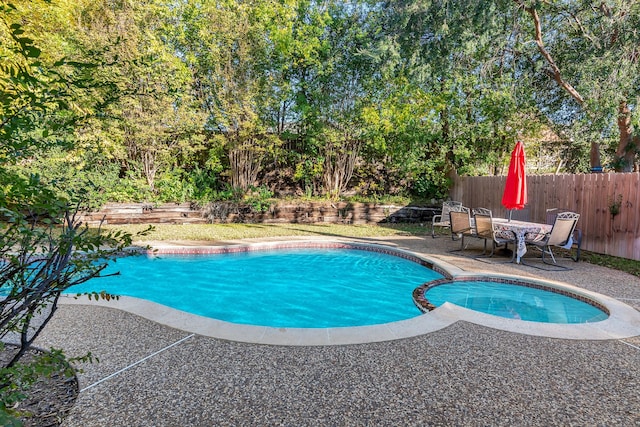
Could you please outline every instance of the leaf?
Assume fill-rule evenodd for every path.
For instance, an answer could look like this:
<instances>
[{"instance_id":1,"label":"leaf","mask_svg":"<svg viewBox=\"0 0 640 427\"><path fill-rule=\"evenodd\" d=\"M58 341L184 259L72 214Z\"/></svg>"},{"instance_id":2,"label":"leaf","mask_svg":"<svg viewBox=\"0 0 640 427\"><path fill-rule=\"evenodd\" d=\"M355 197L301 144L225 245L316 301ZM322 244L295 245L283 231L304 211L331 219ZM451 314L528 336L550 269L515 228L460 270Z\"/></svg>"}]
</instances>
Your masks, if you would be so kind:
<instances>
[{"instance_id":1,"label":"leaf","mask_svg":"<svg viewBox=\"0 0 640 427\"><path fill-rule=\"evenodd\" d=\"M34 41L33 40L33 39L26 37L20 37L15 40L23 46L32 45Z\"/></svg>"}]
</instances>

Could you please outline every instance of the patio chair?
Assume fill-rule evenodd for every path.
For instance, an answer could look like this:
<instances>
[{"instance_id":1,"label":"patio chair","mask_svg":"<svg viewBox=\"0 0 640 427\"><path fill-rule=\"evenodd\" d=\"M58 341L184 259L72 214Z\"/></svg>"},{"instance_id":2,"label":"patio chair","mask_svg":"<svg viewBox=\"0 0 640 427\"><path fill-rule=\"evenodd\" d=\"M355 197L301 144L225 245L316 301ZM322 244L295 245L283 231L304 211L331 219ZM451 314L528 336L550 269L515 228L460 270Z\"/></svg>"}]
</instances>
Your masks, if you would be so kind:
<instances>
[{"instance_id":1,"label":"patio chair","mask_svg":"<svg viewBox=\"0 0 640 427\"><path fill-rule=\"evenodd\" d=\"M496 247L504 245L504 249L507 250L509 242L514 244L514 248L510 262L513 262L516 254L515 246L517 243L515 234L508 231L496 231L494 227L491 212L483 208L478 209L474 209L474 213L476 237L484 239L484 247L483 256L487 251L487 242L491 240L491 252L488 257L493 257Z\"/></svg>"},{"instance_id":2,"label":"patio chair","mask_svg":"<svg viewBox=\"0 0 640 427\"><path fill-rule=\"evenodd\" d=\"M531 216L530 209L529 205L525 205L522 209L516 210L510 210L508 214L509 218L513 220L522 221L528 222L531 221Z\"/></svg>"},{"instance_id":3,"label":"patio chair","mask_svg":"<svg viewBox=\"0 0 640 427\"><path fill-rule=\"evenodd\" d=\"M570 256L575 262L579 262L581 252L582 234L582 229L575 228L574 232L572 237L573 243L576 247L576 257ZM552 208L546 210L546 224L554 224L556 217L559 213L566 212L572 212L566 209L558 208Z\"/></svg>"},{"instance_id":4,"label":"patio chair","mask_svg":"<svg viewBox=\"0 0 640 427\"><path fill-rule=\"evenodd\" d=\"M561 212L556 215L551 232L540 235L527 235L526 244L538 247L542 252L542 261L547 264L558 265L551 249L552 246L567 247L573 243L573 236L580 214L572 212ZM552 263L546 262L545 255L549 255L552 259Z\"/></svg>"},{"instance_id":5,"label":"patio chair","mask_svg":"<svg viewBox=\"0 0 640 427\"><path fill-rule=\"evenodd\" d=\"M490 209L481 207L475 207L477 208L473 208L472 212L475 217L476 214L487 215L492 215L492 211Z\"/></svg>"},{"instance_id":6,"label":"patio chair","mask_svg":"<svg viewBox=\"0 0 640 427\"><path fill-rule=\"evenodd\" d=\"M450 227L449 212L454 211L460 211L464 208L462 203L457 201L444 201L443 204L441 214L434 215L432 219L431 232L432 238L435 238L435 227Z\"/></svg>"},{"instance_id":7,"label":"patio chair","mask_svg":"<svg viewBox=\"0 0 640 427\"><path fill-rule=\"evenodd\" d=\"M475 229L472 227L471 220L468 208L465 208L460 211L449 211L449 219L451 234L453 240L461 240L461 244L460 251L466 248L464 241L465 237L475 237Z\"/></svg>"}]
</instances>

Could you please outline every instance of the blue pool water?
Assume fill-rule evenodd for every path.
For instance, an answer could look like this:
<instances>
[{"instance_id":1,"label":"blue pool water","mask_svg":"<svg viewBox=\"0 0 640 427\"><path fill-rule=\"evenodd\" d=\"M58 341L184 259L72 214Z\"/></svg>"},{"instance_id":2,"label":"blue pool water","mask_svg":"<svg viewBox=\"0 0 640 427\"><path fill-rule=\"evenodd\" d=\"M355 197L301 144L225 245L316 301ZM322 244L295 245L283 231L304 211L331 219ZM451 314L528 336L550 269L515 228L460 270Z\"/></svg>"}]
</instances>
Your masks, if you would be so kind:
<instances>
[{"instance_id":1,"label":"blue pool water","mask_svg":"<svg viewBox=\"0 0 640 427\"><path fill-rule=\"evenodd\" d=\"M539 322L572 324L577 323L595 322L604 320L608 317L606 313L590 304L561 294L525 286L486 281L460 281L452 283L434 286L427 290L425 296L434 306L439 306L446 302L474 310L503 317Z\"/></svg>"},{"instance_id":2,"label":"blue pool water","mask_svg":"<svg viewBox=\"0 0 640 427\"><path fill-rule=\"evenodd\" d=\"M102 290L117 295L138 297L191 313L235 323L277 327L319 328L381 324L416 317L422 313L413 305L412 290L423 283L442 278L440 274L417 263L397 257L363 250L311 249L292 250L260 251L228 254L179 256L166 254L160 257L138 256L120 259L106 271L120 271L122 275L95 279L69 289L67 293L77 293Z\"/></svg>"}]
</instances>

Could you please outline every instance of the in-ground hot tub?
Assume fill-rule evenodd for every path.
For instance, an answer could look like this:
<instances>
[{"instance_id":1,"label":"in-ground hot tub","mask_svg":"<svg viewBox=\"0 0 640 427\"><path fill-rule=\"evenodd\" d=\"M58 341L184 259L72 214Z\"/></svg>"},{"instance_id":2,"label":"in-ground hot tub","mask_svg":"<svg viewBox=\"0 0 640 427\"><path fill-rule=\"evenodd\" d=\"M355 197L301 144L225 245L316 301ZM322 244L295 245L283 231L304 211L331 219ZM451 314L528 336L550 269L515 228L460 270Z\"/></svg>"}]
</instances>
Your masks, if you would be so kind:
<instances>
[{"instance_id":1,"label":"in-ground hot tub","mask_svg":"<svg viewBox=\"0 0 640 427\"><path fill-rule=\"evenodd\" d=\"M545 323L573 324L597 322L605 320L609 317L608 309L594 299L572 292L567 289L541 284L537 284L522 280L494 278L483 276L438 280L424 284L414 290L413 294L414 302L423 311L430 311L447 302L476 311L506 318Z\"/></svg>"}]
</instances>

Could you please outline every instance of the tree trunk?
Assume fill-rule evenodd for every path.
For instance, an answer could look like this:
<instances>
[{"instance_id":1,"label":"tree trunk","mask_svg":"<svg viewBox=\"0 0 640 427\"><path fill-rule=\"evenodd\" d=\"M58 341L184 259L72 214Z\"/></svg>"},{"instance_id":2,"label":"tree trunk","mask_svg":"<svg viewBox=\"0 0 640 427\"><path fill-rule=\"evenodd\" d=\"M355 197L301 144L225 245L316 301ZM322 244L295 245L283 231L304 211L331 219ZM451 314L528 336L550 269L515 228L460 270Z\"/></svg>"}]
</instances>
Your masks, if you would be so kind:
<instances>
[{"instance_id":1,"label":"tree trunk","mask_svg":"<svg viewBox=\"0 0 640 427\"><path fill-rule=\"evenodd\" d=\"M615 158L615 170L618 172L631 172L635 170L635 157L640 145L640 137L633 135L633 128L631 124L631 113L626 100L620 102L618 110L618 118L617 122L620 136Z\"/></svg>"},{"instance_id":2,"label":"tree trunk","mask_svg":"<svg viewBox=\"0 0 640 427\"><path fill-rule=\"evenodd\" d=\"M252 186L256 186L258 175L262 168L262 156L253 145L250 141L244 145L232 149L229 153L229 157L231 173L231 184L233 188L238 188L246 192Z\"/></svg>"},{"instance_id":3,"label":"tree trunk","mask_svg":"<svg viewBox=\"0 0 640 427\"><path fill-rule=\"evenodd\" d=\"M600 156L600 150L599 145L596 141L592 141L590 151L590 162L591 172L602 172L602 168Z\"/></svg>"},{"instance_id":4,"label":"tree trunk","mask_svg":"<svg viewBox=\"0 0 640 427\"><path fill-rule=\"evenodd\" d=\"M350 140L345 136L343 147L337 147L330 142L325 149L325 156L323 180L325 192L332 197L337 197L345 191L353 175L361 144L359 140Z\"/></svg>"},{"instance_id":5,"label":"tree trunk","mask_svg":"<svg viewBox=\"0 0 640 427\"><path fill-rule=\"evenodd\" d=\"M157 167L155 159L156 157L154 152L150 151L145 151L142 155L142 160L144 172L147 182L151 191L155 191L155 178L157 170Z\"/></svg>"}]
</instances>

